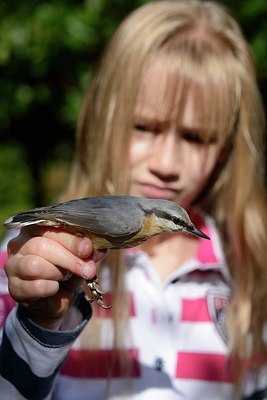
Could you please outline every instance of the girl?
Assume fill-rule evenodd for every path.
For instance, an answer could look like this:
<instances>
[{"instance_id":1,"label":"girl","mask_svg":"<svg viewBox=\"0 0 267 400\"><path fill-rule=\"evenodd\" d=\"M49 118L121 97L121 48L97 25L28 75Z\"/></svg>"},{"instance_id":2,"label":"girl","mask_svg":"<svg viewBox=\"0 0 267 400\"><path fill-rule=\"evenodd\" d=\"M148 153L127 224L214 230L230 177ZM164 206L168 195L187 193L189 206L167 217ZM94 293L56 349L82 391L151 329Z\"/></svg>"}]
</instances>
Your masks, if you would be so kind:
<instances>
[{"instance_id":1,"label":"girl","mask_svg":"<svg viewBox=\"0 0 267 400\"><path fill-rule=\"evenodd\" d=\"M149 3L133 12L120 26L109 44L85 98L78 123L75 159L64 199L105 194L125 194L172 200L186 208L197 227L211 237L211 241L175 234L161 235L130 251L112 251L102 260L103 253L92 259L92 245L89 239L77 237L63 231L38 227L24 228L8 245L9 258L5 265L10 294L19 303L7 317L3 333L1 360L1 393L8 398L45 399L52 395L56 399L191 399L263 399L267 387L266 352L263 330L267 315L267 265L266 260L267 216L263 167L263 146L264 118L250 51L237 23L221 5L195 0L168 0ZM89 279L95 275L97 260L101 286L112 294L105 301L113 304L111 312L94 307L93 314L80 289L82 278Z\"/></svg>"}]
</instances>

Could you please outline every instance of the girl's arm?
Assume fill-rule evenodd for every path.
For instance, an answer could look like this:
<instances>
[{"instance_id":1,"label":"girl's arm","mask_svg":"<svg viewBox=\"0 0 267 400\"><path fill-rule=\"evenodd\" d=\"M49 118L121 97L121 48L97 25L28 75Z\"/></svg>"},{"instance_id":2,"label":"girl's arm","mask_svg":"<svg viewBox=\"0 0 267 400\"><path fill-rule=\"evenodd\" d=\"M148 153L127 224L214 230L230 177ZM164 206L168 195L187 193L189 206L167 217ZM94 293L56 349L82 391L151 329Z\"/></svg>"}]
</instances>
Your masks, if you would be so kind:
<instances>
[{"instance_id":1,"label":"girl's arm","mask_svg":"<svg viewBox=\"0 0 267 400\"><path fill-rule=\"evenodd\" d=\"M64 330L60 330L54 331L43 328L33 322L25 315L24 308L20 305L16 306L11 312L8 317L3 332L3 336L0 351L0 387L1 399L10 399L10 393L12 393L12 399L17 400L25 398L31 400L41 400L49 398L53 389L54 380L67 355L70 348L87 323L91 315L91 308L88 302L85 300L83 292L78 291L73 302L64 318Z\"/></svg>"},{"instance_id":2,"label":"girl's arm","mask_svg":"<svg viewBox=\"0 0 267 400\"><path fill-rule=\"evenodd\" d=\"M87 238L81 238L57 229L44 229L39 227L23 228L19 235L8 243L8 251L9 257L5 265L6 272L10 294L16 300L17 304L8 316L3 331L0 353L0 386L1 398L5 399L5 393L14 400L26 398L35 400L48 398L53 386L54 379L64 360L73 342L83 329L91 315L91 308L79 288L84 279L93 278L96 272L95 262L103 255L98 256L93 261L92 257L93 249L91 241Z\"/></svg>"}]
</instances>

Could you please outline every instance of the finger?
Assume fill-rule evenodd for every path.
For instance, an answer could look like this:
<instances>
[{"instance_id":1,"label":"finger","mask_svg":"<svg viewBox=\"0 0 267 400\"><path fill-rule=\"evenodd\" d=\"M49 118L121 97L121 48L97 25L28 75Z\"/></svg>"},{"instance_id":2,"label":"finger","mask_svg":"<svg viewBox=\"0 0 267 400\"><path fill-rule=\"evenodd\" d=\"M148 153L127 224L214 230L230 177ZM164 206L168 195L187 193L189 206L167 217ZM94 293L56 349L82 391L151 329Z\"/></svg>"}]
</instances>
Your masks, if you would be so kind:
<instances>
[{"instance_id":1,"label":"finger","mask_svg":"<svg viewBox=\"0 0 267 400\"><path fill-rule=\"evenodd\" d=\"M72 233L67 232L57 228L51 228L47 229L36 225L22 228L20 233L17 237L10 240L8 244L8 255L17 253L26 242L31 238L35 236L42 236L56 241L74 254L81 258L88 258L91 254L94 261L98 262L103 259L106 255L108 250L106 249L101 250L93 254L93 245L91 240L87 237L79 237Z\"/></svg>"},{"instance_id":2,"label":"finger","mask_svg":"<svg viewBox=\"0 0 267 400\"><path fill-rule=\"evenodd\" d=\"M105 257L108 252L108 250L106 249L102 249L104 250L101 250L94 254L93 259L95 262L99 262L100 261Z\"/></svg>"},{"instance_id":3,"label":"finger","mask_svg":"<svg viewBox=\"0 0 267 400\"><path fill-rule=\"evenodd\" d=\"M94 250L92 241L87 237L83 237L57 229L45 231L42 236L50 239L55 240L67 249L77 256L81 258L87 258L93 255Z\"/></svg>"},{"instance_id":4,"label":"finger","mask_svg":"<svg viewBox=\"0 0 267 400\"><path fill-rule=\"evenodd\" d=\"M26 280L43 279L61 281L65 281L69 279L72 275L71 271L66 270L48 262L48 261L38 256L30 255L24 256L17 256L16 266L17 265L15 272L14 270L9 271L7 267L9 277L16 276L22 279Z\"/></svg>"},{"instance_id":5,"label":"finger","mask_svg":"<svg viewBox=\"0 0 267 400\"><path fill-rule=\"evenodd\" d=\"M36 225L24 228L26 230L26 234L33 236L39 236L54 240L70 251L77 256L81 258L87 258L92 255L94 250L92 241L88 237L84 236L79 236L73 233L67 231L60 228L47 227L43 227Z\"/></svg>"},{"instance_id":6,"label":"finger","mask_svg":"<svg viewBox=\"0 0 267 400\"><path fill-rule=\"evenodd\" d=\"M9 291L12 297L18 302L26 304L32 304L38 300L43 299L53 298L53 301L56 301L56 296L59 290L63 291L65 294L62 293L58 301L62 301L60 299L64 299L71 298L78 287L80 287L83 281L79 278L74 276L65 282L59 282L51 280L38 279L34 280L22 280L17 277L12 277L9 282ZM55 308L52 310L55 311L56 306Z\"/></svg>"},{"instance_id":7,"label":"finger","mask_svg":"<svg viewBox=\"0 0 267 400\"><path fill-rule=\"evenodd\" d=\"M91 278L93 273L95 273L95 262L91 258L83 259L78 257L59 243L54 240L49 239L45 237L34 237L27 241L21 249L20 253L25 256L29 254L38 256L46 260L50 263L57 266L57 267L65 269L86 279Z\"/></svg>"},{"instance_id":8,"label":"finger","mask_svg":"<svg viewBox=\"0 0 267 400\"><path fill-rule=\"evenodd\" d=\"M56 295L59 289L59 282L52 280L51 281L42 279L30 280L32 281L22 280L17 277L13 277L9 282L9 291L11 295L17 302L21 302L30 303L35 301L41 298L45 298L50 297Z\"/></svg>"}]
</instances>

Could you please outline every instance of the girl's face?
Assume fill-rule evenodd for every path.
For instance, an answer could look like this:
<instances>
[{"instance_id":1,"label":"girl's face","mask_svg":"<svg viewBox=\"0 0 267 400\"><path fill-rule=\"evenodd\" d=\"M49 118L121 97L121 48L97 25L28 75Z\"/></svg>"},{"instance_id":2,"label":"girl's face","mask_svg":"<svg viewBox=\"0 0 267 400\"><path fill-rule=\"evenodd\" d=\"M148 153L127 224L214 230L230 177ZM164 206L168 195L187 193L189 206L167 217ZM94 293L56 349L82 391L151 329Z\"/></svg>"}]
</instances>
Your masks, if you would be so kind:
<instances>
[{"instance_id":1,"label":"girl's face","mask_svg":"<svg viewBox=\"0 0 267 400\"><path fill-rule=\"evenodd\" d=\"M129 174L130 184L130 194L143 197L165 199L177 202L183 207L188 208L204 188L217 162L219 151L219 146L216 139L216 133L206 142L203 137L204 133L195 115L193 104L193 92L187 96L184 109L178 120L177 115L178 99L173 99L173 91L163 90L168 79L164 71L164 61L158 60L147 69L144 77L143 84L138 96L135 112L135 120L130 147L130 170Z\"/></svg>"}]
</instances>

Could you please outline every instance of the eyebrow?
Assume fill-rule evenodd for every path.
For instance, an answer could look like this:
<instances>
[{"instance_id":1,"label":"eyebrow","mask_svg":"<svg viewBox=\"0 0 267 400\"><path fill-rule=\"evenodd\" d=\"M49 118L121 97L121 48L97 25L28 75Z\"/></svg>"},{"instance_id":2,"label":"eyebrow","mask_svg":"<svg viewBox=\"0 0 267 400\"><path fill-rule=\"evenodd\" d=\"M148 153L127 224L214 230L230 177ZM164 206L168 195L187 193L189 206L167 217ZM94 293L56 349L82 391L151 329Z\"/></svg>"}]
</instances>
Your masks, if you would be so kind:
<instances>
[{"instance_id":1,"label":"eyebrow","mask_svg":"<svg viewBox=\"0 0 267 400\"><path fill-rule=\"evenodd\" d=\"M197 126L192 126L180 125L179 127L179 131L183 133L192 133L193 135L206 136L208 136L204 133L207 133L207 129L205 127ZM209 132L208 137L210 140L214 140L217 138L218 134L217 130L215 129L209 129Z\"/></svg>"},{"instance_id":2,"label":"eyebrow","mask_svg":"<svg viewBox=\"0 0 267 400\"><path fill-rule=\"evenodd\" d=\"M153 112L142 112L138 113L134 113L134 119L138 119L146 121L155 121L160 123L161 122L165 123L169 122L169 116L167 115L164 117L165 118L157 116L160 114Z\"/></svg>"},{"instance_id":3,"label":"eyebrow","mask_svg":"<svg viewBox=\"0 0 267 400\"><path fill-rule=\"evenodd\" d=\"M139 114L135 114L133 119L134 123L140 124L146 124L156 126L164 129L166 127L170 124L170 121L166 118L158 118L157 115L149 115L151 116Z\"/></svg>"},{"instance_id":4,"label":"eyebrow","mask_svg":"<svg viewBox=\"0 0 267 400\"><path fill-rule=\"evenodd\" d=\"M176 119L176 125L175 127L177 134L182 134L186 133L201 137L206 139L210 143L216 141L217 137L218 137L218 133L216 129L207 129L199 124L189 125L181 124ZM135 124L149 124L147 125L158 127L163 130L175 121L170 120L168 115L164 118L160 118L154 113L143 113L142 110L139 112L135 112L133 120Z\"/></svg>"}]
</instances>

